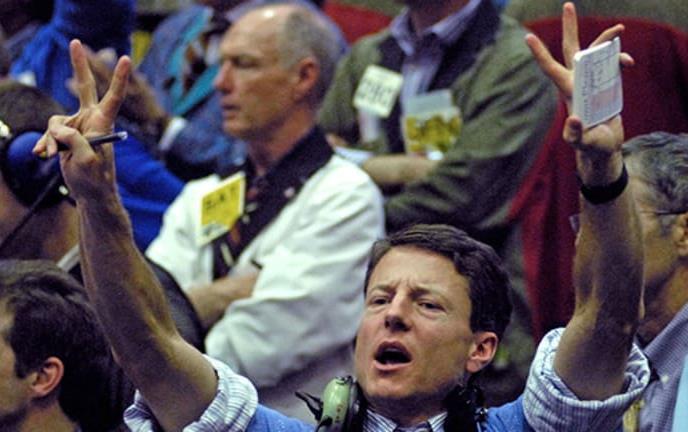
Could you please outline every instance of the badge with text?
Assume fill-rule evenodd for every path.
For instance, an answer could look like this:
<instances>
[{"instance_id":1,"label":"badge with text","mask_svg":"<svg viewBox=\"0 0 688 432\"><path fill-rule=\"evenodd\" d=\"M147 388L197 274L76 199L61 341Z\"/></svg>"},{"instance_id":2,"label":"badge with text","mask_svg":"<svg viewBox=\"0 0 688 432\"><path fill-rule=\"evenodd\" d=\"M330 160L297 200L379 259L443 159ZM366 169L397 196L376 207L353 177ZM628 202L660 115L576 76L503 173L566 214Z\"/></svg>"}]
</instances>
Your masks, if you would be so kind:
<instances>
[{"instance_id":1,"label":"badge with text","mask_svg":"<svg viewBox=\"0 0 688 432\"><path fill-rule=\"evenodd\" d=\"M384 118L389 116L394 106L401 89L403 81L402 75L398 73L376 65L370 65L366 69L354 95L353 106L360 110L363 110Z\"/></svg>"},{"instance_id":2,"label":"badge with text","mask_svg":"<svg viewBox=\"0 0 688 432\"><path fill-rule=\"evenodd\" d=\"M404 101L404 114L401 119L404 142L407 153L420 155L432 160L442 159L445 153L452 148L459 137L463 123L460 110L453 102L451 92L447 90L439 90L415 96Z\"/></svg>"},{"instance_id":3,"label":"badge with text","mask_svg":"<svg viewBox=\"0 0 688 432\"><path fill-rule=\"evenodd\" d=\"M243 172L240 172L224 180L212 190L204 195L200 201L200 210L201 214L199 231L197 237L197 244L201 246L208 243L229 231L244 211L244 200L246 180Z\"/></svg>"}]
</instances>

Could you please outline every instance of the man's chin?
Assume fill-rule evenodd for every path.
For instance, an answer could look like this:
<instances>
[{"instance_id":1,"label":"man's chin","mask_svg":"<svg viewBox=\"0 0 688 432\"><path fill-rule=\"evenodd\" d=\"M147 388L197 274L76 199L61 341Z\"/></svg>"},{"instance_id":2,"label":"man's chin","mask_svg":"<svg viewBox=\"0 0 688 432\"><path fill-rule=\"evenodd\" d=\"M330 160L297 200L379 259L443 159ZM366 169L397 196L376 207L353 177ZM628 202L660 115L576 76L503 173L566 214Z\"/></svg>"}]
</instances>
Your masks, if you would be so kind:
<instances>
[{"instance_id":1,"label":"man's chin","mask_svg":"<svg viewBox=\"0 0 688 432\"><path fill-rule=\"evenodd\" d=\"M380 382L376 383L365 391L366 398L373 404L383 402L386 404L390 403L400 403L409 399L411 395L410 386L401 382L388 382Z\"/></svg>"}]
</instances>

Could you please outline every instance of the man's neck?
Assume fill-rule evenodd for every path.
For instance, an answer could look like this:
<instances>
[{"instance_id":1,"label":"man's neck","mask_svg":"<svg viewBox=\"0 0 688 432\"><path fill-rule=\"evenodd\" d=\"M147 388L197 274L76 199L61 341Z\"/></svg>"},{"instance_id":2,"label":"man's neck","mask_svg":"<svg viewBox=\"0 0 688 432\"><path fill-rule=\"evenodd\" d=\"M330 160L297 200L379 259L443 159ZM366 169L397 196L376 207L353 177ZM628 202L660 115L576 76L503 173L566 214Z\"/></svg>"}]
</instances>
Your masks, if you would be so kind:
<instances>
[{"instance_id":1,"label":"man's neck","mask_svg":"<svg viewBox=\"0 0 688 432\"><path fill-rule=\"evenodd\" d=\"M433 2L431 7L423 2L414 2L409 5L409 15L413 30L417 34L439 22L443 19L457 12L467 4L470 0L445 0Z\"/></svg>"},{"instance_id":2,"label":"man's neck","mask_svg":"<svg viewBox=\"0 0 688 432\"><path fill-rule=\"evenodd\" d=\"M11 242L8 249L4 251L3 256L19 259L45 259L57 262L66 253L78 242L78 221L75 209L67 201L52 207L39 210L22 229L18 235Z\"/></svg>"},{"instance_id":3,"label":"man's neck","mask_svg":"<svg viewBox=\"0 0 688 432\"><path fill-rule=\"evenodd\" d=\"M52 219L53 223L47 225L53 228L43 238L41 245L41 254L40 258L47 259L57 262L76 245L78 244L78 217L75 208L67 202L62 202L56 207Z\"/></svg>"},{"instance_id":4,"label":"man's neck","mask_svg":"<svg viewBox=\"0 0 688 432\"><path fill-rule=\"evenodd\" d=\"M654 340L671 321L675 316L688 302L688 268L679 266L660 289L657 295L646 301L645 310L645 315L638 331L638 336L643 343L647 344Z\"/></svg>"},{"instance_id":5,"label":"man's neck","mask_svg":"<svg viewBox=\"0 0 688 432\"><path fill-rule=\"evenodd\" d=\"M51 406L38 409L31 409L20 425L18 425L14 432L31 432L40 431L63 432L74 432L78 430L76 424L67 417L60 407L56 400Z\"/></svg>"},{"instance_id":6,"label":"man's neck","mask_svg":"<svg viewBox=\"0 0 688 432\"><path fill-rule=\"evenodd\" d=\"M395 400L393 401L378 401L376 402L370 401L370 408L377 413L396 423L400 427L411 427L427 421L431 418L444 412L445 408L441 401L436 402L415 400L403 401Z\"/></svg>"},{"instance_id":7,"label":"man's neck","mask_svg":"<svg viewBox=\"0 0 688 432\"><path fill-rule=\"evenodd\" d=\"M264 175L298 144L298 143L315 125L315 114L297 111L292 114L287 121L273 131L251 139L247 139L248 144L247 149L249 158L253 164L258 175Z\"/></svg>"}]
</instances>

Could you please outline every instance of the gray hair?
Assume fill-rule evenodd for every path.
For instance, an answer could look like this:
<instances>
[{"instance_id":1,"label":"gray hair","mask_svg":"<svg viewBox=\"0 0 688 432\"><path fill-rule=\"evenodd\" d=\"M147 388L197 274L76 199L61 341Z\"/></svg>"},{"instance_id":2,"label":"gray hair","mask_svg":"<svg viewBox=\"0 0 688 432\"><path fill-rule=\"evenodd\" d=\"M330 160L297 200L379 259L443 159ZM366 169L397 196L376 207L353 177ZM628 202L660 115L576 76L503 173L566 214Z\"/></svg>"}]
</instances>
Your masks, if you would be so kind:
<instances>
[{"instance_id":1,"label":"gray hair","mask_svg":"<svg viewBox=\"0 0 688 432\"><path fill-rule=\"evenodd\" d=\"M333 79L337 63L342 51L337 37L327 22L315 13L302 6L296 6L285 21L279 40L281 55L281 60L286 67L291 67L303 59L310 56L316 60L320 69L319 76L313 90L313 99L316 106L320 105Z\"/></svg>"},{"instance_id":2,"label":"gray hair","mask_svg":"<svg viewBox=\"0 0 688 432\"><path fill-rule=\"evenodd\" d=\"M624 144L623 154L631 174L645 184L651 192L647 198L656 211L668 214L668 216L659 218L665 234L673 224L677 215L688 211L688 134L673 134L665 132L655 132L633 138Z\"/></svg>"}]
</instances>

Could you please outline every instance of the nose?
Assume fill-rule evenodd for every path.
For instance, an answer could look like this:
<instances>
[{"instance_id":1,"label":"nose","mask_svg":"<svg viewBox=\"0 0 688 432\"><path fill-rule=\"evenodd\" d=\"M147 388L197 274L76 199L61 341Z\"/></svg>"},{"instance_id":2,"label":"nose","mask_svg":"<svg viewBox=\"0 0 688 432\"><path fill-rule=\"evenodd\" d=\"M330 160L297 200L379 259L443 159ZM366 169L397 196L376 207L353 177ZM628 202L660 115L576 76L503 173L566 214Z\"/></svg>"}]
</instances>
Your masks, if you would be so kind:
<instances>
[{"instance_id":1,"label":"nose","mask_svg":"<svg viewBox=\"0 0 688 432\"><path fill-rule=\"evenodd\" d=\"M411 311L409 307L408 300L399 297L395 297L391 302L388 307L385 314L384 321L385 328L391 331L408 331L411 327L411 317L410 315Z\"/></svg>"},{"instance_id":2,"label":"nose","mask_svg":"<svg viewBox=\"0 0 688 432\"><path fill-rule=\"evenodd\" d=\"M213 81L213 87L217 90L221 92L226 93L230 92L233 86L232 81L232 76L231 65L229 61L225 61L221 63L221 66Z\"/></svg>"}]
</instances>

